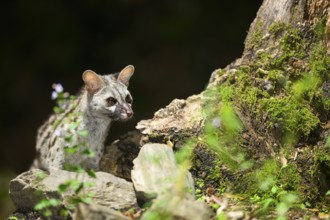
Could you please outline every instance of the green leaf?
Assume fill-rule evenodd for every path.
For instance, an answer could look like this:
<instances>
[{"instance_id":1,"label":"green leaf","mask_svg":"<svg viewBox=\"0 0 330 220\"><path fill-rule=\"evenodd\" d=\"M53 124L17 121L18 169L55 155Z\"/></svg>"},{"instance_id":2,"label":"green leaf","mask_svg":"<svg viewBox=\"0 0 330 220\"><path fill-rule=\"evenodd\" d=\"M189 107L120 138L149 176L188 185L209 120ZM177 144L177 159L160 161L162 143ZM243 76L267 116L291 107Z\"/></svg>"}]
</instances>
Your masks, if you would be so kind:
<instances>
[{"instance_id":1,"label":"green leaf","mask_svg":"<svg viewBox=\"0 0 330 220\"><path fill-rule=\"evenodd\" d=\"M79 151L80 146L79 145L75 145L71 147L66 147L65 146L64 151L69 154L73 154Z\"/></svg>"},{"instance_id":2,"label":"green leaf","mask_svg":"<svg viewBox=\"0 0 330 220\"><path fill-rule=\"evenodd\" d=\"M86 181L88 182L84 182L84 183L86 187L90 187L95 186L95 183L94 182Z\"/></svg>"},{"instance_id":3,"label":"green leaf","mask_svg":"<svg viewBox=\"0 0 330 220\"><path fill-rule=\"evenodd\" d=\"M53 111L56 113L61 113L62 111L62 109L60 107L56 106L53 108Z\"/></svg>"},{"instance_id":4,"label":"green leaf","mask_svg":"<svg viewBox=\"0 0 330 220\"><path fill-rule=\"evenodd\" d=\"M73 135L68 135L64 137L64 140L69 143L72 142L73 138Z\"/></svg>"},{"instance_id":5,"label":"green leaf","mask_svg":"<svg viewBox=\"0 0 330 220\"><path fill-rule=\"evenodd\" d=\"M283 203L279 203L276 208L276 210L278 214L278 215L282 216L280 215L285 215L285 214L289 209L290 208L288 204L281 202Z\"/></svg>"},{"instance_id":6,"label":"green leaf","mask_svg":"<svg viewBox=\"0 0 330 220\"><path fill-rule=\"evenodd\" d=\"M48 209L46 209L43 213L43 214L45 217L49 217L52 216L52 211Z\"/></svg>"},{"instance_id":7,"label":"green leaf","mask_svg":"<svg viewBox=\"0 0 330 220\"><path fill-rule=\"evenodd\" d=\"M81 198L81 200L83 203L90 204L92 200L90 197L85 197L87 198Z\"/></svg>"},{"instance_id":8,"label":"green leaf","mask_svg":"<svg viewBox=\"0 0 330 220\"><path fill-rule=\"evenodd\" d=\"M242 125L240 120L239 119L236 115L234 110L231 104L226 104L221 108L220 113L220 118L222 119L224 127L229 131L227 132L238 132L242 129Z\"/></svg>"},{"instance_id":9,"label":"green leaf","mask_svg":"<svg viewBox=\"0 0 330 220\"><path fill-rule=\"evenodd\" d=\"M92 169L87 169L86 172L90 177L95 178L96 178L96 175L94 170Z\"/></svg>"},{"instance_id":10,"label":"green leaf","mask_svg":"<svg viewBox=\"0 0 330 220\"><path fill-rule=\"evenodd\" d=\"M64 167L65 170L74 172L79 173L83 173L85 171L82 167L78 166L71 165L69 164L65 164Z\"/></svg>"},{"instance_id":11,"label":"green leaf","mask_svg":"<svg viewBox=\"0 0 330 220\"><path fill-rule=\"evenodd\" d=\"M217 210L220 206L220 205L216 203L212 203L211 206L214 210Z\"/></svg>"},{"instance_id":12,"label":"green leaf","mask_svg":"<svg viewBox=\"0 0 330 220\"><path fill-rule=\"evenodd\" d=\"M71 202L72 204L76 204L83 203L83 201L81 197L73 197L72 199L71 197Z\"/></svg>"},{"instance_id":13,"label":"green leaf","mask_svg":"<svg viewBox=\"0 0 330 220\"><path fill-rule=\"evenodd\" d=\"M69 210L65 209L67 208L62 208L61 210L60 208L59 214L60 212L60 216L67 217L69 214Z\"/></svg>"},{"instance_id":14,"label":"green leaf","mask_svg":"<svg viewBox=\"0 0 330 220\"><path fill-rule=\"evenodd\" d=\"M243 171L251 168L253 165L254 164L253 161L249 160L247 160L240 163L240 169Z\"/></svg>"},{"instance_id":15,"label":"green leaf","mask_svg":"<svg viewBox=\"0 0 330 220\"><path fill-rule=\"evenodd\" d=\"M325 146L330 147L330 136L328 137L327 138Z\"/></svg>"},{"instance_id":16,"label":"green leaf","mask_svg":"<svg viewBox=\"0 0 330 220\"><path fill-rule=\"evenodd\" d=\"M287 203L288 204L292 204L296 202L298 198L298 196L296 194L292 193L288 193L284 195L283 198L283 202Z\"/></svg>"},{"instance_id":17,"label":"green leaf","mask_svg":"<svg viewBox=\"0 0 330 220\"><path fill-rule=\"evenodd\" d=\"M38 181L41 181L47 176L45 172L41 171L40 171L36 173L36 176Z\"/></svg>"},{"instance_id":18,"label":"green leaf","mask_svg":"<svg viewBox=\"0 0 330 220\"><path fill-rule=\"evenodd\" d=\"M227 218L224 212L222 212L216 216L216 219L219 220L227 220Z\"/></svg>"},{"instance_id":19,"label":"green leaf","mask_svg":"<svg viewBox=\"0 0 330 220\"><path fill-rule=\"evenodd\" d=\"M55 207L59 205L60 203L61 202L57 199L51 198L53 199L49 199L48 202L50 207L51 206Z\"/></svg>"},{"instance_id":20,"label":"green leaf","mask_svg":"<svg viewBox=\"0 0 330 220\"><path fill-rule=\"evenodd\" d=\"M77 190L80 188L81 188L81 186L83 183L81 181L77 180L71 180L69 181L70 185L70 188L76 191Z\"/></svg>"},{"instance_id":21,"label":"green leaf","mask_svg":"<svg viewBox=\"0 0 330 220\"><path fill-rule=\"evenodd\" d=\"M86 156L91 158L95 156L95 155L94 151L90 149L87 149L83 151L82 154L86 155Z\"/></svg>"},{"instance_id":22,"label":"green leaf","mask_svg":"<svg viewBox=\"0 0 330 220\"><path fill-rule=\"evenodd\" d=\"M74 130L79 126L80 122L75 122L71 123L68 127L68 129L73 130Z\"/></svg>"},{"instance_id":23,"label":"green leaf","mask_svg":"<svg viewBox=\"0 0 330 220\"><path fill-rule=\"evenodd\" d=\"M85 183L81 182L79 184L74 186L75 192L76 194L80 194L79 193L83 188L84 190L84 184Z\"/></svg>"},{"instance_id":24,"label":"green leaf","mask_svg":"<svg viewBox=\"0 0 330 220\"><path fill-rule=\"evenodd\" d=\"M62 193L66 192L69 187L69 184L67 183L62 183L64 184L60 184L58 187L58 192Z\"/></svg>"},{"instance_id":25,"label":"green leaf","mask_svg":"<svg viewBox=\"0 0 330 220\"><path fill-rule=\"evenodd\" d=\"M82 131L78 131L78 135L83 137L87 137L88 135L88 131L86 130L80 130Z\"/></svg>"},{"instance_id":26,"label":"green leaf","mask_svg":"<svg viewBox=\"0 0 330 220\"><path fill-rule=\"evenodd\" d=\"M277 187L275 186L273 186L271 190L272 193L275 194L277 193Z\"/></svg>"},{"instance_id":27,"label":"green leaf","mask_svg":"<svg viewBox=\"0 0 330 220\"><path fill-rule=\"evenodd\" d=\"M41 199L41 201L34 206L34 210L41 210L47 207L47 200L43 199Z\"/></svg>"},{"instance_id":28,"label":"green leaf","mask_svg":"<svg viewBox=\"0 0 330 220\"><path fill-rule=\"evenodd\" d=\"M93 193L88 193L86 196L90 197L88 198L92 198L96 195ZM94 183L94 185L95 185L95 184Z\"/></svg>"},{"instance_id":29,"label":"green leaf","mask_svg":"<svg viewBox=\"0 0 330 220\"><path fill-rule=\"evenodd\" d=\"M324 195L329 196L330 196L330 189L329 192L328 190L326 194Z\"/></svg>"},{"instance_id":30,"label":"green leaf","mask_svg":"<svg viewBox=\"0 0 330 220\"><path fill-rule=\"evenodd\" d=\"M274 199L270 198L268 198L263 200L259 203L262 204L261 210L259 211L266 212L271 205L275 202Z\"/></svg>"},{"instance_id":31,"label":"green leaf","mask_svg":"<svg viewBox=\"0 0 330 220\"><path fill-rule=\"evenodd\" d=\"M261 182L260 181L259 188L263 191L268 190L270 187L274 182L274 178L271 176L268 177Z\"/></svg>"}]
</instances>

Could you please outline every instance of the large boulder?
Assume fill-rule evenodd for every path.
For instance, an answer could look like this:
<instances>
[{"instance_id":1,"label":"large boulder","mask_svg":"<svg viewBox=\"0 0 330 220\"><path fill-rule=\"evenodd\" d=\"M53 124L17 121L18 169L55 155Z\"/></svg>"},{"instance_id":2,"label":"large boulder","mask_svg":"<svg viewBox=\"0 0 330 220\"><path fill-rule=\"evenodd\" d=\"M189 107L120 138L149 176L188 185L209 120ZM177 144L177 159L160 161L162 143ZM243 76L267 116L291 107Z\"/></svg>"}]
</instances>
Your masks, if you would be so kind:
<instances>
[{"instance_id":1,"label":"large boulder","mask_svg":"<svg viewBox=\"0 0 330 220\"><path fill-rule=\"evenodd\" d=\"M49 200L53 198L64 201L75 193L71 190L67 190L63 193L58 193L58 186L70 180L79 180L85 182L92 182L94 185L84 187L84 194L95 194L92 198L93 203L106 208L119 209L117 210L128 209L136 206L136 199L132 183L120 178L116 177L109 173L99 172L96 173L96 178L92 178L85 174L78 174L78 173L61 170L54 170L49 174L37 169L33 169L23 173L18 176L10 182L9 191L10 196L14 204L17 209L33 209L36 204L40 202L42 198ZM66 206L65 202L57 207Z\"/></svg>"},{"instance_id":2,"label":"large boulder","mask_svg":"<svg viewBox=\"0 0 330 220\"><path fill-rule=\"evenodd\" d=\"M159 219L165 219L200 220L209 219L211 215L211 212L208 206L204 203L200 201L196 201L194 195L194 182L190 173L185 166L182 166L176 162L174 152L170 146L163 144L150 143L143 145L137 158L133 161L134 165L132 172L132 178L137 195L138 201L145 202L152 200L152 207L144 214L147 219L151 217Z\"/></svg>"},{"instance_id":3,"label":"large boulder","mask_svg":"<svg viewBox=\"0 0 330 220\"><path fill-rule=\"evenodd\" d=\"M177 184L182 185L185 190L190 193L194 194L194 183L191 174L187 171L182 171L176 162L174 154L172 149L170 146L163 144L150 143L144 145L141 149L137 158L133 161L134 167L131 174L138 200L147 201L151 199L172 189L176 183Z\"/></svg>"}]
</instances>

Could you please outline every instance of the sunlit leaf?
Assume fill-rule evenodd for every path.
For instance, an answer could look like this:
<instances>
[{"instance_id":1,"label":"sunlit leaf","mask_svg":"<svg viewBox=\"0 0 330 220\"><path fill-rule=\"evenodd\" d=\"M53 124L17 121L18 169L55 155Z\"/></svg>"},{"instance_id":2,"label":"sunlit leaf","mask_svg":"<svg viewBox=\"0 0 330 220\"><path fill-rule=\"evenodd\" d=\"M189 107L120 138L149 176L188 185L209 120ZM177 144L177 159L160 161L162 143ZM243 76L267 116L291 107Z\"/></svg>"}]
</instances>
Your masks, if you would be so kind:
<instances>
[{"instance_id":1,"label":"sunlit leaf","mask_svg":"<svg viewBox=\"0 0 330 220\"><path fill-rule=\"evenodd\" d=\"M278 215L282 216L280 215L285 215L285 214L288 210L289 209L289 205L285 203L281 202L283 203L279 203L276 208L276 210L278 214Z\"/></svg>"},{"instance_id":2,"label":"sunlit leaf","mask_svg":"<svg viewBox=\"0 0 330 220\"><path fill-rule=\"evenodd\" d=\"M326 196L330 196L330 189L328 192L327 190Z\"/></svg>"},{"instance_id":3,"label":"sunlit leaf","mask_svg":"<svg viewBox=\"0 0 330 220\"><path fill-rule=\"evenodd\" d=\"M78 131L78 135L83 137L87 137L88 135L88 131L86 130L80 130L82 131Z\"/></svg>"},{"instance_id":4,"label":"sunlit leaf","mask_svg":"<svg viewBox=\"0 0 330 220\"><path fill-rule=\"evenodd\" d=\"M82 153L87 156L90 157L95 157L95 155L94 151L90 149L87 149L82 152Z\"/></svg>"},{"instance_id":5,"label":"sunlit leaf","mask_svg":"<svg viewBox=\"0 0 330 220\"><path fill-rule=\"evenodd\" d=\"M284 195L282 200L284 200L282 201L288 204L292 204L296 202L298 198L298 196L296 194L292 193L286 193L288 194Z\"/></svg>"},{"instance_id":6,"label":"sunlit leaf","mask_svg":"<svg viewBox=\"0 0 330 220\"><path fill-rule=\"evenodd\" d=\"M73 138L73 135L68 135L64 137L64 140L69 143L72 142Z\"/></svg>"},{"instance_id":7,"label":"sunlit leaf","mask_svg":"<svg viewBox=\"0 0 330 220\"><path fill-rule=\"evenodd\" d=\"M48 209L47 208L44 212L43 210L43 214L45 217L49 217L52 216L52 211Z\"/></svg>"},{"instance_id":8,"label":"sunlit leaf","mask_svg":"<svg viewBox=\"0 0 330 220\"><path fill-rule=\"evenodd\" d=\"M65 146L64 151L69 154L73 154L79 151L80 147L79 145L75 145L71 147L66 147Z\"/></svg>"},{"instance_id":9,"label":"sunlit leaf","mask_svg":"<svg viewBox=\"0 0 330 220\"><path fill-rule=\"evenodd\" d=\"M67 192L65 191L69 188L69 184L65 183L61 184L58 186L58 191L61 193Z\"/></svg>"},{"instance_id":10,"label":"sunlit leaf","mask_svg":"<svg viewBox=\"0 0 330 220\"><path fill-rule=\"evenodd\" d=\"M330 147L330 136L329 136L326 141L326 146L329 147Z\"/></svg>"},{"instance_id":11,"label":"sunlit leaf","mask_svg":"<svg viewBox=\"0 0 330 220\"><path fill-rule=\"evenodd\" d=\"M96 178L96 175L94 170L92 169L87 169L86 172L90 177L95 178Z\"/></svg>"}]
</instances>

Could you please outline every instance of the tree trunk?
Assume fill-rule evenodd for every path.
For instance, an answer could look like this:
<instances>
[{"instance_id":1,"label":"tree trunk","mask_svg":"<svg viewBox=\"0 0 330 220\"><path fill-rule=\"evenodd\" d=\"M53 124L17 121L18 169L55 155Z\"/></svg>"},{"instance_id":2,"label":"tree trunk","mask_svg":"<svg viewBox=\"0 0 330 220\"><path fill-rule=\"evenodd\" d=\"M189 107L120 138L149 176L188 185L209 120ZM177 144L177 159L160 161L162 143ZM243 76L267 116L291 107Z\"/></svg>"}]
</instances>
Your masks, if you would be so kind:
<instances>
[{"instance_id":1,"label":"tree trunk","mask_svg":"<svg viewBox=\"0 0 330 220\"><path fill-rule=\"evenodd\" d=\"M207 89L200 94L192 96L185 100L175 100L165 108L156 112L153 119L141 121L137 127L145 136L141 139L145 142L166 142L178 149L185 145L186 141L195 138L192 170L196 183L196 188L201 190L204 196L219 195L224 191L247 196L246 199L253 197L258 204L269 198L273 206L283 203L281 194L292 193L298 196L296 204L303 204L309 208L329 208L330 196L326 196L330 189L330 113L330 17L329 0L265 0L251 26L245 41L245 47L242 57L230 64L224 69L219 69L213 72ZM234 109L239 119L238 128L230 128L237 123L234 117L228 116L228 107ZM227 115L230 120L226 125ZM235 161L239 166L232 166ZM200 179L205 182L199 185Z\"/></svg>"}]
</instances>

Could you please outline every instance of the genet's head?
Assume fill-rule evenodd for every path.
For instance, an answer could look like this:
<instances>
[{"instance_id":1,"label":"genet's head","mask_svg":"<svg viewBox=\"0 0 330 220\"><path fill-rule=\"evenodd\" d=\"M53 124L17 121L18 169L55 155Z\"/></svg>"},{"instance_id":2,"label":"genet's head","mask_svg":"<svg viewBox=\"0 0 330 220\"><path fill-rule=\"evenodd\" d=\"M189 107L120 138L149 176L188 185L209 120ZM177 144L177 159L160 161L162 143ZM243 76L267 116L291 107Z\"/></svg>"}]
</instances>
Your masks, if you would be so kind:
<instances>
[{"instance_id":1,"label":"genet's head","mask_svg":"<svg viewBox=\"0 0 330 220\"><path fill-rule=\"evenodd\" d=\"M134 72L134 66L128 64L119 74L99 75L91 70L87 70L83 73L82 77L87 91L88 92L89 106L90 111L95 115L107 117L113 120L125 120L131 118L133 115L132 104L133 100L131 95L128 89L129 81Z\"/></svg>"}]
</instances>

